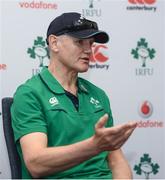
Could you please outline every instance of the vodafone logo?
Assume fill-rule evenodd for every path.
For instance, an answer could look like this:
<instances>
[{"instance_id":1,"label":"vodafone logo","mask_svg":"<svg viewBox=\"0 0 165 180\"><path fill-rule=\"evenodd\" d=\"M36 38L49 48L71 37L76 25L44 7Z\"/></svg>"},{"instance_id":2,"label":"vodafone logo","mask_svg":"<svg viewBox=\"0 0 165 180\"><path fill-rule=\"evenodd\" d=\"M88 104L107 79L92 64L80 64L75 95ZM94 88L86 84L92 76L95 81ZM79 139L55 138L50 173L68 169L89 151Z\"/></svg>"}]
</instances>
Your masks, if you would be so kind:
<instances>
[{"instance_id":1,"label":"vodafone logo","mask_svg":"<svg viewBox=\"0 0 165 180\"><path fill-rule=\"evenodd\" d=\"M99 68L103 69L107 69L106 70L110 67L109 66L108 64L104 64L109 60L108 53L108 47L106 45L98 44L94 44L92 47L92 54L90 58L90 66L88 67L92 68L101 69Z\"/></svg>"},{"instance_id":2,"label":"vodafone logo","mask_svg":"<svg viewBox=\"0 0 165 180\"><path fill-rule=\"evenodd\" d=\"M147 118L151 116L153 112L153 108L152 104L148 101L147 100L145 101L141 104L140 105L139 109L139 113L141 116L142 117Z\"/></svg>"},{"instance_id":3,"label":"vodafone logo","mask_svg":"<svg viewBox=\"0 0 165 180\"><path fill-rule=\"evenodd\" d=\"M27 1L22 1L20 2L19 3L20 8L33 9L41 9L52 10L57 9L57 4L53 2L54 3L48 2L44 1L46 2L40 1L29 1L31 2Z\"/></svg>"},{"instance_id":4,"label":"vodafone logo","mask_svg":"<svg viewBox=\"0 0 165 180\"><path fill-rule=\"evenodd\" d=\"M153 4L157 1L155 0L127 0L132 4L149 4L147 5Z\"/></svg>"},{"instance_id":5,"label":"vodafone logo","mask_svg":"<svg viewBox=\"0 0 165 180\"><path fill-rule=\"evenodd\" d=\"M138 122L137 127L142 128L163 128L164 126L164 122L156 119L147 119L150 118L152 116L153 112L153 106L151 102L147 100L146 100L141 103L140 104L138 108L138 112L141 117L145 119L142 119L138 121L136 120Z\"/></svg>"}]
</instances>

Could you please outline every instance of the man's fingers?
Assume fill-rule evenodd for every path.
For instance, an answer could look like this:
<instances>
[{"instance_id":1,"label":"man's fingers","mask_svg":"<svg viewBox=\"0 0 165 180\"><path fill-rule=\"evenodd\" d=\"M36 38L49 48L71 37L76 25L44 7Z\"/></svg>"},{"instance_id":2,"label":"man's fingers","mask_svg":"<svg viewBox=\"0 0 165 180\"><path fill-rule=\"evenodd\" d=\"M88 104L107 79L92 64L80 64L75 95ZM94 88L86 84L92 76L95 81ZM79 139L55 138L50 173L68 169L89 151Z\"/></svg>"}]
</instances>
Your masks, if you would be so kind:
<instances>
[{"instance_id":1,"label":"man's fingers","mask_svg":"<svg viewBox=\"0 0 165 180\"><path fill-rule=\"evenodd\" d=\"M106 130L107 134L113 135L112 134L117 136L121 136L122 135L126 133L124 132L127 132L129 130L134 130L136 128L137 124L136 122L130 122L125 124L121 124L108 128L106 128L105 132Z\"/></svg>"},{"instance_id":2,"label":"man's fingers","mask_svg":"<svg viewBox=\"0 0 165 180\"><path fill-rule=\"evenodd\" d=\"M95 125L95 129L103 128L105 125L108 119L108 114L105 114L105 115L101 117L97 123Z\"/></svg>"},{"instance_id":3,"label":"man's fingers","mask_svg":"<svg viewBox=\"0 0 165 180\"><path fill-rule=\"evenodd\" d=\"M128 130L127 129L127 133L126 131L124 135L117 138L116 141L118 142L116 142L118 147L124 146L122 145L126 143L126 142L129 138L133 132L135 128L133 128Z\"/></svg>"},{"instance_id":4,"label":"man's fingers","mask_svg":"<svg viewBox=\"0 0 165 180\"><path fill-rule=\"evenodd\" d=\"M128 122L128 125L133 128L136 128L137 126L137 122L131 121L133 122Z\"/></svg>"},{"instance_id":5,"label":"man's fingers","mask_svg":"<svg viewBox=\"0 0 165 180\"><path fill-rule=\"evenodd\" d=\"M97 123L95 125L95 136L94 136L98 146L101 150L115 150L121 147L127 140L130 136L134 130L136 128L137 124L136 122L129 122L127 123L105 128L105 125L108 119L108 115L106 113L105 115L101 117Z\"/></svg>"},{"instance_id":6,"label":"man's fingers","mask_svg":"<svg viewBox=\"0 0 165 180\"><path fill-rule=\"evenodd\" d=\"M124 125L123 126L122 131L121 129L122 133L123 133L127 131L127 130L132 131L137 127L137 122L130 122Z\"/></svg>"}]
</instances>

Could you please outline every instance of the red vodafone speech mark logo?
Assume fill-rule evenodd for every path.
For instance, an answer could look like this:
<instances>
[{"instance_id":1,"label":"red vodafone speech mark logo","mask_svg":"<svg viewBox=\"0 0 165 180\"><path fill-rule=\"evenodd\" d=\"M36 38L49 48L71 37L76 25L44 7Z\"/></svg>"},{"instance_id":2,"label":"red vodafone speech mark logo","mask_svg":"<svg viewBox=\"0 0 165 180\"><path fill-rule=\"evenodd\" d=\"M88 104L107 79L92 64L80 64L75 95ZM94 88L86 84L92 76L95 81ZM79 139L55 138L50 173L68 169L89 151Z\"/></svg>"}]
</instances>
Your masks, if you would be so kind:
<instances>
[{"instance_id":1,"label":"red vodafone speech mark logo","mask_svg":"<svg viewBox=\"0 0 165 180\"><path fill-rule=\"evenodd\" d=\"M101 52L105 49L108 49L107 46L103 45L98 45L94 44L92 47L93 52L90 58L91 63L92 62L97 62L95 61L99 62L103 63L101 62L105 62L109 59L108 58L104 53L105 52Z\"/></svg>"},{"instance_id":2,"label":"red vodafone speech mark logo","mask_svg":"<svg viewBox=\"0 0 165 180\"><path fill-rule=\"evenodd\" d=\"M128 0L130 3L135 4L152 4L156 2L156 0Z\"/></svg>"},{"instance_id":3,"label":"red vodafone speech mark logo","mask_svg":"<svg viewBox=\"0 0 165 180\"><path fill-rule=\"evenodd\" d=\"M147 118L151 116L153 112L153 107L151 103L152 102L150 102L146 100L147 101L145 101L141 104L139 108L139 112L142 117Z\"/></svg>"}]
</instances>

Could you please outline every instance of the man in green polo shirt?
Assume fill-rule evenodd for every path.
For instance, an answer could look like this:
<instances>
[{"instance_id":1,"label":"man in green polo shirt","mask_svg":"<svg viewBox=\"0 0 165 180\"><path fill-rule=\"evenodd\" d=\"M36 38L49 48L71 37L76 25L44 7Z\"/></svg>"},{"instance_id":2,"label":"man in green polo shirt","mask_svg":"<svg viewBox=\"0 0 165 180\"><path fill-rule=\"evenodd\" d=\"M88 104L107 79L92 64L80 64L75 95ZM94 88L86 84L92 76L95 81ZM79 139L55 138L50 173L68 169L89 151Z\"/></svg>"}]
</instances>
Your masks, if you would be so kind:
<instances>
[{"instance_id":1,"label":"man in green polo shirt","mask_svg":"<svg viewBox=\"0 0 165 180\"><path fill-rule=\"evenodd\" d=\"M78 13L71 12L62 14L53 20L48 27L47 36L47 42L50 53L50 63L48 67L44 67L39 74L26 81L23 85L19 86L14 96L14 101L11 109L13 130L14 130L15 140L22 164L22 178L50 178L57 179L61 178L66 179L107 179L118 178L129 179L133 177L129 166L120 148L126 141L136 127L136 123L128 123L121 125L113 126L113 119L108 98L105 92L88 81L78 77L78 73L87 71L89 67L89 59L92 52L91 47L94 42L103 43L108 42L109 38L106 32L98 30L97 23L84 18Z\"/></svg>"}]
</instances>

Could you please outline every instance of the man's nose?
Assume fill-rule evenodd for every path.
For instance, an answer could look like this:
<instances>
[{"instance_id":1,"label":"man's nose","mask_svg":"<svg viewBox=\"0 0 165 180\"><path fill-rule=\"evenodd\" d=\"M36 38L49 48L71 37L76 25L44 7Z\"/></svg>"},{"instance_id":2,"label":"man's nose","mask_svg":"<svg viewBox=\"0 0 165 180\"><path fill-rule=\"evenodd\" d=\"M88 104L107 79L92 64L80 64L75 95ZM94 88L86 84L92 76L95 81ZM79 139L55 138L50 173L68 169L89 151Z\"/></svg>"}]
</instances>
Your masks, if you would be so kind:
<instances>
[{"instance_id":1,"label":"man's nose","mask_svg":"<svg viewBox=\"0 0 165 180\"><path fill-rule=\"evenodd\" d=\"M92 47L90 43L86 43L84 46L84 52L89 54L92 53Z\"/></svg>"}]
</instances>

